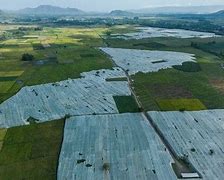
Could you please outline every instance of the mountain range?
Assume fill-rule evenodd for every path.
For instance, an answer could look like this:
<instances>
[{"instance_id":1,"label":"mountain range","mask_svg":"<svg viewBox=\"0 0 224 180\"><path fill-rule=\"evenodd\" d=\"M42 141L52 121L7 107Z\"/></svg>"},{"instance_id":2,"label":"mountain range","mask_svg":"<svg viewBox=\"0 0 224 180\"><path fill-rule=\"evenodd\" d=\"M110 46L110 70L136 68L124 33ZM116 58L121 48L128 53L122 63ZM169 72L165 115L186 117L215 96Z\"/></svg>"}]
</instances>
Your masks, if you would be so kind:
<instances>
[{"instance_id":1,"label":"mountain range","mask_svg":"<svg viewBox=\"0 0 224 180\"><path fill-rule=\"evenodd\" d=\"M47 5L41 5L35 8L27 8L16 11L16 13L22 14L37 15L81 15L85 13L85 12L79 9L75 8L63 8L55 6Z\"/></svg>"},{"instance_id":2,"label":"mountain range","mask_svg":"<svg viewBox=\"0 0 224 180\"><path fill-rule=\"evenodd\" d=\"M137 15L135 13L127 11L119 10L114 10L110 12L109 15L112 16L130 16Z\"/></svg>"},{"instance_id":3,"label":"mountain range","mask_svg":"<svg viewBox=\"0 0 224 180\"><path fill-rule=\"evenodd\" d=\"M159 7L149 8L134 10L129 10L134 13L149 14L207 14L214 13L218 11L224 10L224 5L221 5L217 6L175 6Z\"/></svg>"},{"instance_id":4,"label":"mountain range","mask_svg":"<svg viewBox=\"0 0 224 180\"><path fill-rule=\"evenodd\" d=\"M135 10L130 10L126 11L122 10L114 10L109 13L99 13L101 12L95 13L85 12L79 9L75 8L64 8L55 6L47 5L41 5L35 8L27 8L15 11L5 11L8 13L12 13L26 15L53 15L51 16L58 15L68 15L72 16L81 15L89 15L93 14L115 16L136 16L140 15L167 14L211 14L211 16L217 16L222 17L224 13L224 5L218 6L174 6L164 7L150 8ZM0 10L0 14L4 13Z\"/></svg>"}]
</instances>

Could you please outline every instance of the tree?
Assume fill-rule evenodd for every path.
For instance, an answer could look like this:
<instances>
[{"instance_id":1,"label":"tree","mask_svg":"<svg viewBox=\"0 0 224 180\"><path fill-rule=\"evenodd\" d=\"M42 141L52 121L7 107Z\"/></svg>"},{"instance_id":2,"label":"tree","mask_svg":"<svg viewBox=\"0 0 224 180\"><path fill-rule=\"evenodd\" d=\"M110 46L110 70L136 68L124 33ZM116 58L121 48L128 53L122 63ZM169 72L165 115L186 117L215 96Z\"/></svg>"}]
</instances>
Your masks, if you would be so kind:
<instances>
[{"instance_id":1,"label":"tree","mask_svg":"<svg viewBox=\"0 0 224 180\"><path fill-rule=\"evenodd\" d=\"M108 36L110 36L112 34L111 31L107 31L106 34Z\"/></svg>"},{"instance_id":2,"label":"tree","mask_svg":"<svg viewBox=\"0 0 224 180\"><path fill-rule=\"evenodd\" d=\"M34 56L30 54L26 53L22 55L22 61L30 61L34 60Z\"/></svg>"}]
</instances>

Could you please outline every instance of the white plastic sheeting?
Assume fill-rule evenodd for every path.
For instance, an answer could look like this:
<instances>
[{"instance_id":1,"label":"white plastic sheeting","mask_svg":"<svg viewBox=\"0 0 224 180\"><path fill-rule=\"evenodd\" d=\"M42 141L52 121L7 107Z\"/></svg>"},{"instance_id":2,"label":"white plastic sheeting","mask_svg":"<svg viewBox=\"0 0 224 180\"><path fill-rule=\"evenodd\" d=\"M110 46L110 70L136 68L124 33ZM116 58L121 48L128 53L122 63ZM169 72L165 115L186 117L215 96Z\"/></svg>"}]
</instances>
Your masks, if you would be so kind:
<instances>
[{"instance_id":1,"label":"white plastic sheeting","mask_svg":"<svg viewBox=\"0 0 224 180\"><path fill-rule=\"evenodd\" d=\"M61 153L60 154L58 170L58 180L62 180L66 179L73 180L101 180L105 179L116 180L147 180L151 179L156 180L164 180L177 179L170 165L173 161L171 156L147 121L143 119L143 116L139 113L128 113L126 114L79 116L68 119L65 124L64 136ZM109 171L104 170L103 167L104 163L109 163Z\"/></svg>"},{"instance_id":2,"label":"white plastic sheeting","mask_svg":"<svg viewBox=\"0 0 224 180\"><path fill-rule=\"evenodd\" d=\"M224 179L224 110L204 110L206 111L184 112L149 112L149 114L153 120L167 140L179 157L187 156L189 160L202 176L204 180L205 179L211 180L212 179Z\"/></svg>"},{"instance_id":3,"label":"white plastic sheeting","mask_svg":"<svg viewBox=\"0 0 224 180\"><path fill-rule=\"evenodd\" d=\"M83 73L84 78L63 81L55 83L46 84L22 88L18 93L0 105L0 128L8 128L10 127L28 124L27 120L31 117L36 119L42 122L61 118L67 115L78 115L97 114L118 113L118 111L113 96L131 95L127 82L123 81L115 82L117 81L108 82L104 79L109 78L124 77L125 73L119 68L114 68L114 70L108 70L92 71L88 73Z\"/></svg>"},{"instance_id":4,"label":"white plastic sheeting","mask_svg":"<svg viewBox=\"0 0 224 180\"><path fill-rule=\"evenodd\" d=\"M195 56L192 54L179 52L165 51L160 51L140 50L132 49L112 48L101 48L101 50L111 56L115 63L119 66L123 68L131 74L134 74L138 72L145 72L143 73L151 72L156 72L162 69L172 68L172 66L176 65L180 65L184 62L190 61L195 62Z\"/></svg>"},{"instance_id":5,"label":"white plastic sheeting","mask_svg":"<svg viewBox=\"0 0 224 180\"><path fill-rule=\"evenodd\" d=\"M219 37L219 35L217 35L214 33L202 32L186 30L178 29L169 29L163 28L145 27L140 27L136 29L140 32L128 33L122 35L120 34L113 34L113 37L117 38L126 39L124 40L133 39L140 39L149 38L162 37L166 37L185 38L204 38L215 37Z\"/></svg>"},{"instance_id":6,"label":"white plastic sheeting","mask_svg":"<svg viewBox=\"0 0 224 180\"><path fill-rule=\"evenodd\" d=\"M82 74L80 75L86 79L97 79L99 78L104 80L112 78L121 78L126 77L126 75L122 69L118 67L114 67L113 70L107 70L103 69L95 71L95 70L93 71L80 73Z\"/></svg>"}]
</instances>

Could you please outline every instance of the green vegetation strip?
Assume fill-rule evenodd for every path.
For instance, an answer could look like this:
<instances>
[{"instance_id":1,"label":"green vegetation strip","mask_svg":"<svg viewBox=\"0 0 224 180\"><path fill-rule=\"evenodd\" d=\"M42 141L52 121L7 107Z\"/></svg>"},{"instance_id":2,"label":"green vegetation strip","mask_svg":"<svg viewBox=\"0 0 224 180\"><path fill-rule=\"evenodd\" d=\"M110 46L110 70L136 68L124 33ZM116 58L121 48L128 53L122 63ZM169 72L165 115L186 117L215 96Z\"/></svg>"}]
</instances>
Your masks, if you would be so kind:
<instances>
[{"instance_id":1,"label":"green vegetation strip","mask_svg":"<svg viewBox=\"0 0 224 180\"><path fill-rule=\"evenodd\" d=\"M116 103L117 107L119 111L119 113L134 112L139 112L139 109L135 100L134 97L130 96L114 96L114 99Z\"/></svg>"},{"instance_id":2,"label":"green vegetation strip","mask_svg":"<svg viewBox=\"0 0 224 180\"><path fill-rule=\"evenodd\" d=\"M166 111L183 111L187 110L187 111L204 110L207 108L199 101L201 100L195 99L160 99L162 100L157 100L157 102L161 110Z\"/></svg>"},{"instance_id":3,"label":"green vegetation strip","mask_svg":"<svg viewBox=\"0 0 224 180\"><path fill-rule=\"evenodd\" d=\"M174 68L181 71L188 72L196 72L201 71L201 68L199 64L194 62L185 62L181 65L177 65L172 67Z\"/></svg>"},{"instance_id":4,"label":"green vegetation strip","mask_svg":"<svg viewBox=\"0 0 224 180\"><path fill-rule=\"evenodd\" d=\"M17 79L17 76L12 76L10 77L0 77L0 82L3 81L12 81Z\"/></svg>"},{"instance_id":5,"label":"green vegetation strip","mask_svg":"<svg viewBox=\"0 0 224 180\"><path fill-rule=\"evenodd\" d=\"M3 144L3 143L5 135L6 135L7 129L0 129L0 152Z\"/></svg>"},{"instance_id":6,"label":"green vegetation strip","mask_svg":"<svg viewBox=\"0 0 224 180\"><path fill-rule=\"evenodd\" d=\"M114 81L127 81L127 78L125 77L121 78L123 77L119 78L109 78L105 80L109 82Z\"/></svg>"},{"instance_id":7,"label":"green vegetation strip","mask_svg":"<svg viewBox=\"0 0 224 180\"><path fill-rule=\"evenodd\" d=\"M3 147L0 153L0 179L52 179L56 179L57 164L61 146L63 134L64 120L58 120L40 124L34 124L27 126L17 127L8 129L4 139Z\"/></svg>"}]
</instances>

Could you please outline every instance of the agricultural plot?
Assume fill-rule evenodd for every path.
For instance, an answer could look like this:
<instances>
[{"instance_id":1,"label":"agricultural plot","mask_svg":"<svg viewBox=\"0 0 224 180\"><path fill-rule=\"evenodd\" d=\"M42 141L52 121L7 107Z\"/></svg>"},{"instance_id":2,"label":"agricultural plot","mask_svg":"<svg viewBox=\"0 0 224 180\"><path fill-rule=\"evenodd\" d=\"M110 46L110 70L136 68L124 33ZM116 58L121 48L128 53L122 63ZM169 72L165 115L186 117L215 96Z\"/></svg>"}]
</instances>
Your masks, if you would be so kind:
<instances>
[{"instance_id":1,"label":"agricultural plot","mask_svg":"<svg viewBox=\"0 0 224 180\"><path fill-rule=\"evenodd\" d=\"M224 141L223 142L224 134L224 110L206 110L204 111L182 112L150 112L148 113L151 117L153 121L160 130L160 131L173 149L179 157L188 160L201 175L203 179L224 179L224 161L223 157Z\"/></svg>"},{"instance_id":2,"label":"agricultural plot","mask_svg":"<svg viewBox=\"0 0 224 180\"><path fill-rule=\"evenodd\" d=\"M0 130L0 143L4 132L4 140L2 148L0 151L0 180L23 179L37 179L54 180L56 179L58 158L59 156L62 141L64 124L64 120L57 120L53 121L39 124L34 124L27 126L9 128L6 133L6 130Z\"/></svg>"},{"instance_id":3,"label":"agricultural plot","mask_svg":"<svg viewBox=\"0 0 224 180\"><path fill-rule=\"evenodd\" d=\"M113 34L112 37L115 38L120 38L125 40L130 39L140 39L149 38L162 37L166 37L185 38L201 38L216 37L220 37L214 33L210 33L193 31L188 30L176 29L155 28L153 27L139 27L137 28L138 32L134 32L122 34Z\"/></svg>"},{"instance_id":4,"label":"agricultural plot","mask_svg":"<svg viewBox=\"0 0 224 180\"><path fill-rule=\"evenodd\" d=\"M12 87L15 82L16 81L5 81L1 82L0 80L0 93L7 93L10 88Z\"/></svg>"},{"instance_id":5,"label":"agricultural plot","mask_svg":"<svg viewBox=\"0 0 224 180\"><path fill-rule=\"evenodd\" d=\"M201 100L195 99L158 99L157 101L159 108L163 111L174 111L172 110L181 111L187 110L190 111L200 110L204 110L207 108L199 101Z\"/></svg>"},{"instance_id":6,"label":"agricultural plot","mask_svg":"<svg viewBox=\"0 0 224 180\"><path fill-rule=\"evenodd\" d=\"M21 75L24 72L22 71L0 71L0 94L4 94L8 92L9 90L16 82L17 77Z\"/></svg>"},{"instance_id":7,"label":"agricultural plot","mask_svg":"<svg viewBox=\"0 0 224 180\"><path fill-rule=\"evenodd\" d=\"M109 69L105 70L105 69L89 71L90 72L84 72L80 74L81 76L82 77L86 79L102 79L106 81L108 79L112 79L116 78L114 79L122 78L126 77L126 75L122 69L117 67L115 67L111 70L107 70ZM127 79L122 79L122 81L127 81Z\"/></svg>"},{"instance_id":8,"label":"agricultural plot","mask_svg":"<svg viewBox=\"0 0 224 180\"><path fill-rule=\"evenodd\" d=\"M137 50L132 49L110 48L102 48L100 49L109 55L110 55L116 64L124 69L130 74L132 75L141 72L145 73L150 72L156 72L162 69L172 68L172 66L177 65L182 65L183 62L187 62L190 61L194 62L195 58L193 54L183 53L179 52L163 51L159 51Z\"/></svg>"},{"instance_id":9,"label":"agricultural plot","mask_svg":"<svg viewBox=\"0 0 224 180\"><path fill-rule=\"evenodd\" d=\"M113 67L112 62L98 49L92 48L102 46L103 42L100 36L102 34L106 31L106 28L60 28L44 27L43 30L36 31L25 26L21 29L17 29L21 26L8 26L2 29L5 30L13 28L14 36L0 41L0 82L6 81L15 81L15 83L10 87L8 82L4 83L4 87L1 88L0 97L0 103L1 103L19 91L23 87L55 82L62 81L71 78L80 78L80 73L93 70L104 69L109 69ZM23 53L27 53L33 55L34 59L30 62L21 61ZM12 72L6 76L5 72Z\"/></svg>"},{"instance_id":10,"label":"agricultural plot","mask_svg":"<svg viewBox=\"0 0 224 180\"><path fill-rule=\"evenodd\" d=\"M168 51L175 51L195 54L195 62L191 61L185 62L181 65L176 65L168 69L163 69L157 72L142 73L138 73L132 76L133 82L132 84L135 91L145 110L149 111L152 110L161 110L157 102L158 99L198 99L208 109L224 109L224 95L223 97L224 89L224 77L223 60L222 56L217 56L213 53L205 51L200 47L201 43L206 44L210 44L211 46L219 45L219 49L221 49L223 42L223 38L217 37L218 38L198 39L188 39L168 38L159 38L145 39L136 40L108 39L106 41L110 47L116 48L137 49ZM193 42L199 45L199 49L192 46L192 42ZM185 109L189 109L186 106ZM176 108L171 110L177 110Z\"/></svg>"},{"instance_id":11,"label":"agricultural plot","mask_svg":"<svg viewBox=\"0 0 224 180\"><path fill-rule=\"evenodd\" d=\"M88 116L84 116L72 117L65 122L64 138L60 155L59 162L58 172L57 176L59 180L70 179L77 179L81 180L92 179L108 179L125 180L136 179L140 180L157 179L168 179L166 180L176 179L176 176L170 165L173 161L171 156L158 137L155 132L141 114L137 113L129 114L106 115Z\"/></svg>"},{"instance_id":12,"label":"agricultural plot","mask_svg":"<svg viewBox=\"0 0 224 180\"><path fill-rule=\"evenodd\" d=\"M23 75L21 74L25 71L0 71L0 78L3 77L17 77L21 75Z\"/></svg>"},{"instance_id":13,"label":"agricultural plot","mask_svg":"<svg viewBox=\"0 0 224 180\"><path fill-rule=\"evenodd\" d=\"M140 110L133 96L114 96L114 99L116 103L116 105L118 109L119 113L134 112L139 112Z\"/></svg>"},{"instance_id":14,"label":"agricultural plot","mask_svg":"<svg viewBox=\"0 0 224 180\"><path fill-rule=\"evenodd\" d=\"M115 68L114 70L91 71L91 73L83 73L84 77L79 79L69 80L53 83L22 88L17 94L0 105L0 126L5 128L22 125L29 124L29 118L33 118L41 122L47 121L55 119L60 119L66 116L75 115L105 114L118 113L118 111L113 96L130 96L131 94L128 86L128 82L124 81L113 81L109 82L105 80L108 78L113 78L124 77L125 73L119 68Z\"/></svg>"},{"instance_id":15,"label":"agricultural plot","mask_svg":"<svg viewBox=\"0 0 224 180\"><path fill-rule=\"evenodd\" d=\"M132 77L134 81L133 84L135 91L143 105L144 109L148 111L153 110L161 110L161 106L158 106L157 100L162 99L168 99L172 101L172 99L198 99L204 106L197 106L199 107L203 107L201 110L203 110L205 105L207 109L224 109L224 100L223 91L221 88L224 72L218 64L208 63L202 63L201 66L203 70L199 72L184 72L174 69L170 69L162 70L158 72L143 74L144 73L139 73ZM188 101L187 106L183 107L184 108L190 110L188 104L192 107L195 107L196 104L192 101ZM168 110L179 110L175 108L173 108ZM197 108L192 110L198 110Z\"/></svg>"}]
</instances>

